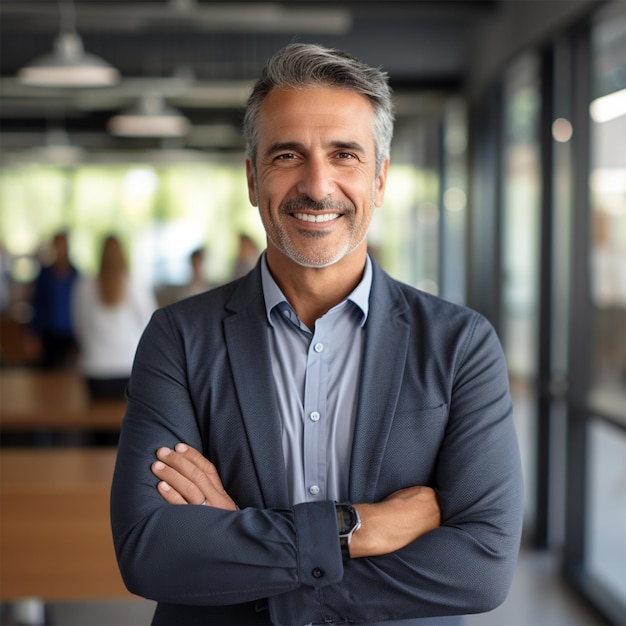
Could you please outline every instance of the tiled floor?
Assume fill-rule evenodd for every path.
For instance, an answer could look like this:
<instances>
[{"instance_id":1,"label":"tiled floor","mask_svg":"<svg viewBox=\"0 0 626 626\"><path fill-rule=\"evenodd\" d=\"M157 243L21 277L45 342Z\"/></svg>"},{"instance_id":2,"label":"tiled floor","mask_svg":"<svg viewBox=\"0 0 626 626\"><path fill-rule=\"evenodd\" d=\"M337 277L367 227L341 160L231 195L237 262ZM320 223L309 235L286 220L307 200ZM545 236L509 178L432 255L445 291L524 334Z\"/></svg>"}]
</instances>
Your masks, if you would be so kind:
<instances>
[{"instance_id":1,"label":"tiled floor","mask_svg":"<svg viewBox=\"0 0 626 626\"><path fill-rule=\"evenodd\" d=\"M553 556L547 553L524 551L520 555L517 572L509 597L501 607L487 614L467 616L468 626L607 626L604 622L596 615L568 588L561 581L557 572L557 564ZM138 599L120 602L68 603L55 603L48 606L48 615L53 626L146 626L150 624L154 603ZM16 623L10 619L5 609L0 625L12 626Z\"/></svg>"}]
</instances>

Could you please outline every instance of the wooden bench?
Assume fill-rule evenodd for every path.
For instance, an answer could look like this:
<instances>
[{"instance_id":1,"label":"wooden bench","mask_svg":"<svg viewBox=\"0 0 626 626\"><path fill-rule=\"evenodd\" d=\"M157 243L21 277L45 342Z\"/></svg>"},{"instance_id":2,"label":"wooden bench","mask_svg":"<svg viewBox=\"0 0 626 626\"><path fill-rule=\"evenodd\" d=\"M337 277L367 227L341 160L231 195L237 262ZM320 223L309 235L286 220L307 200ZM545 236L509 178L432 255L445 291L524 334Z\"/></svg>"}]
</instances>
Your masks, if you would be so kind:
<instances>
[{"instance_id":1,"label":"wooden bench","mask_svg":"<svg viewBox=\"0 0 626 626\"><path fill-rule=\"evenodd\" d=\"M133 597L123 585L114 554L109 517L109 494L115 458L114 448L91 449L69 448L4 448L0 455L0 600L10 602L23 597L37 597L45 601Z\"/></svg>"},{"instance_id":2,"label":"wooden bench","mask_svg":"<svg viewBox=\"0 0 626 626\"><path fill-rule=\"evenodd\" d=\"M105 400L91 401L84 382L79 373L73 370L45 371L18 368L0 370L0 428L2 432L46 430L69 431L100 431L119 432L127 403L123 400Z\"/></svg>"}]
</instances>

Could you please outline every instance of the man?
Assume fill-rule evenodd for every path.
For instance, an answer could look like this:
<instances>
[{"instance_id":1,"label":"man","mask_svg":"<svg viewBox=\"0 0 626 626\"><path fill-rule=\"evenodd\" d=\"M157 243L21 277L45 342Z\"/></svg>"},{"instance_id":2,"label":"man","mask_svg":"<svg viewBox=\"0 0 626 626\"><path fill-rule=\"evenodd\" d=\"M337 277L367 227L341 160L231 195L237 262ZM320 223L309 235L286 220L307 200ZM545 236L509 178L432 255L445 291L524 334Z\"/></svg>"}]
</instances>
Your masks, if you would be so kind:
<instances>
[{"instance_id":1,"label":"man","mask_svg":"<svg viewBox=\"0 0 626 626\"><path fill-rule=\"evenodd\" d=\"M153 624L462 623L462 618L433 619L490 610L503 601L512 579L520 538L522 513L520 467L504 358L491 326L477 314L392 280L367 254L366 234L374 209L382 204L388 171L393 115L386 75L341 52L296 43L278 52L268 63L249 100L244 125L248 148L246 163L250 201L257 206L267 234L267 249L252 272L235 282L155 313L136 354L112 491L112 525L121 572L130 591L159 601Z\"/></svg>"},{"instance_id":2,"label":"man","mask_svg":"<svg viewBox=\"0 0 626 626\"><path fill-rule=\"evenodd\" d=\"M71 295L78 273L71 261L69 254L68 236L66 232L62 231L55 234L52 241L52 262L42 267L35 282L32 300L33 314L26 337L26 349L29 359L38 361L40 366L47 369L73 366L77 355L77 347L71 314Z\"/></svg>"}]
</instances>

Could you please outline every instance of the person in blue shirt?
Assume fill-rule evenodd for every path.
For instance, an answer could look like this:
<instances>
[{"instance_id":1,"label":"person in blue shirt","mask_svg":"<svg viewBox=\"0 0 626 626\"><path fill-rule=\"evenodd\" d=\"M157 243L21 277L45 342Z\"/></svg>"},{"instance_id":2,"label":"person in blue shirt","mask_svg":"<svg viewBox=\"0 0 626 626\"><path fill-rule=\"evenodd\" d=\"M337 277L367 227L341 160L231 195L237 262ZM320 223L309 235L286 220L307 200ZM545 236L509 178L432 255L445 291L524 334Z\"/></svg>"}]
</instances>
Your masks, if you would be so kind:
<instances>
[{"instance_id":1,"label":"person in blue shirt","mask_svg":"<svg viewBox=\"0 0 626 626\"><path fill-rule=\"evenodd\" d=\"M52 239L53 259L49 265L42 266L34 285L32 304L33 315L29 327L32 338L36 343L35 348L30 351L38 357L38 364L45 368L55 368L73 365L78 351L73 326L71 310L72 289L79 274L69 258L68 237L67 232L58 232Z\"/></svg>"},{"instance_id":2,"label":"person in blue shirt","mask_svg":"<svg viewBox=\"0 0 626 626\"><path fill-rule=\"evenodd\" d=\"M123 423L111 493L111 521L118 563L126 586L135 593L158 601L152 624L461 624L464 614L490 611L503 601L511 584L519 547L523 514L521 469L504 356L492 326L479 314L392 279L367 251L367 232L373 213L383 205L393 126L392 96L385 73L345 53L310 44L291 44L270 58L248 101L244 122L248 192L266 230L267 246L253 270L238 280L155 312L139 344L127 392L128 408Z\"/></svg>"}]
</instances>

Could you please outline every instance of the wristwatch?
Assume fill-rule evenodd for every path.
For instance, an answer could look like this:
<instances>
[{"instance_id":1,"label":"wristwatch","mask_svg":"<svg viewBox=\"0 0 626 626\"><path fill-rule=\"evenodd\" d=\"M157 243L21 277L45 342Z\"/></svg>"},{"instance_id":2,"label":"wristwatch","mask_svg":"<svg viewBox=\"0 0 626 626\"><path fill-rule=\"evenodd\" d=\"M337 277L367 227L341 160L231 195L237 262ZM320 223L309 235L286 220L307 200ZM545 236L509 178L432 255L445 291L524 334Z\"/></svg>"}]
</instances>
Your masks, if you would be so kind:
<instances>
[{"instance_id":1,"label":"wristwatch","mask_svg":"<svg viewBox=\"0 0 626 626\"><path fill-rule=\"evenodd\" d=\"M352 536L361 526L361 521L358 512L352 504L348 503L336 503L336 510L337 520L342 556L343 560L348 560L350 557L349 546Z\"/></svg>"}]
</instances>

